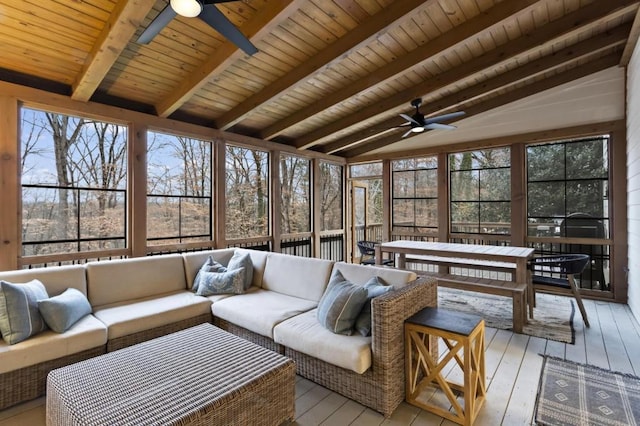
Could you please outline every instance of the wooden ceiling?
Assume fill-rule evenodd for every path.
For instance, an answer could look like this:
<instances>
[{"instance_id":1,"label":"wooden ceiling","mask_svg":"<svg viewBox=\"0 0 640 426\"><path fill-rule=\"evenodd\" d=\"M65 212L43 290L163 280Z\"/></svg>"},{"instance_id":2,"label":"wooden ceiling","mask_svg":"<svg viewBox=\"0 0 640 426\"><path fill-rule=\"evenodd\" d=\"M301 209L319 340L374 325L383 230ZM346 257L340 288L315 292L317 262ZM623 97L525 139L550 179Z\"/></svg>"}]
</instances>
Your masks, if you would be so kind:
<instances>
[{"instance_id":1,"label":"wooden ceiling","mask_svg":"<svg viewBox=\"0 0 640 426\"><path fill-rule=\"evenodd\" d=\"M305 0L247 0L224 3L217 6L260 50L250 57L198 18L175 17L148 45L137 44L136 39L165 6L169 0L0 0L0 79L65 94L74 99L109 104L311 150L347 157L357 157L400 140L408 127L396 128L404 122L399 113L413 114L410 100L423 97L421 112L428 116L463 110L468 118L539 92L615 66L626 66L639 34L638 1L622 0Z\"/></svg>"}]
</instances>

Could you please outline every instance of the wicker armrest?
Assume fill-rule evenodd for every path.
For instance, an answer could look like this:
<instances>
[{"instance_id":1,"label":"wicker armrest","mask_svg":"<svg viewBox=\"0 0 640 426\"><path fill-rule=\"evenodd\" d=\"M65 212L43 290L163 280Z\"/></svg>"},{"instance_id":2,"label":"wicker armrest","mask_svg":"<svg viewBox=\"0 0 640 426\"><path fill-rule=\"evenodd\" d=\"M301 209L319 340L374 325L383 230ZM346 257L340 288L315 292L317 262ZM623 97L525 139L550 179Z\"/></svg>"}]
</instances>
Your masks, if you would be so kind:
<instances>
[{"instance_id":1,"label":"wicker armrest","mask_svg":"<svg viewBox=\"0 0 640 426\"><path fill-rule=\"evenodd\" d=\"M421 277L404 287L395 291L377 297L372 300L372 345L373 369L385 369L391 366L398 366L402 369L404 362L404 320L425 307L437 307L437 280L433 277Z\"/></svg>"}]
</instances>

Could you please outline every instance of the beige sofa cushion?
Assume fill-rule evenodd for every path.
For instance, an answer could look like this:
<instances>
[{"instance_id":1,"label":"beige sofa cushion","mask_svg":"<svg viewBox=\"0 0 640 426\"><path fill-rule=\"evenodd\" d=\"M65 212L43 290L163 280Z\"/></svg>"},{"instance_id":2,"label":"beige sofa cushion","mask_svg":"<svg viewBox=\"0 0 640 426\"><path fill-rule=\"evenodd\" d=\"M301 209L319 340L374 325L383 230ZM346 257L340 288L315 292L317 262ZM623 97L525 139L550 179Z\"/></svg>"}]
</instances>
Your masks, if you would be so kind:
<instances>
[{"instance_id":1,"label":"beige sofa cushion","mask_svg":"<svg viewBox=\"0 0 640 426\"><path fill-rule=\"evenodd\" d=\"M269 253L267 260L262 283L262 288L278 292L284 294L317 302L320 300L326 288L333 265L333 261L274 253Z\"/></svg>"},{"instance_id":2,"label":"beige sofa cushion","mask_svg":"<svg viewBox=\"0 0 640 426\"><path fill-rule=\"evenodd\" d=\"M346 280L359 285L363 285L372 277L377 276L383 279L387 284L392 285L397 289L416 279L417 276L414 272L389 268L364 265L353 264L342 262L338 262L333 265L334 270L339 270Z\"/></svg>"},{"instance_id":3,"label":"beige sofa cushion","mask_svg":"<svg viewBox=\"0 0 640 426\"><path fill-rule=\"evenodd\" d=\"M87 275L88 297L91 304L94 308L115 303L129 301L180 290L187 290L183 260L182 256L177 254L165 255L119 260L93 262L86 265Z\"/></svg>"},{"instance_id":4,"label":"beige sofa cushion","mask_svg":"<svg viewBox=\"0 0 640 426\"><path fill-rule=\"evenodd\" d=\"M350 336L335 334L323 327L317 320L317 308L291 318L277 325L274 329L274 341L292 349L306 354L342 368L348 369L360 374L364 373L372 364L371 346L371 337L364 337L358 334Z\"/></svg>"},{"instance_id":5,"label":"beige sofa cushion","mask_svg":"<svg viewBox=\"0 0 640 426\"><path fill-rule=\"evenodd\" d=\"M0 338L0 374L63 357L90 349L107 345L107 327L92 315L87 315L72 326L69 330L61 334L48 330L17 344L9 345Z\"/></svg>"},{"instance_id":6,"label":"beige sofa cushion","mask_svg":"<svg viewBox=\"0 0 640 426\"><path fill-rule=\"evenodd\" d=\"M69 266L64 266L48 268L40 268L0 272L0 280L3 280L15 283L24 283L36 279L43 283L49 296L55 296L60 294L68 288L74 288L87 295L86 273L84 265L71 265Z\"/></svg>"},{"instance_id":7,"label":"beige sofa cushion","mask_svg":"<svg viewBox=\"0 0 640 426\"><path fill-rule=\"evenodd\" d=\"M184 290L146 298L132 300L104 306L94 309L94 315L108 327L108 338L112 339L176 322L201 315L210 313L211 302L206 298L196 295L189 291Z\"/></svg>"},{"instance_id":8,"label":"beige sofa cushion","mask_svg":"<svg viewBox=\"0 0 640 426\"><path fill-rule=\"evenodd\" d=\"M316 307L317 303L312 301L252 287L247 293L230 297L214 302L211 309L214 316L220 318L261 335L273 338L273 329L275 325L287 319Z\"/></svg>"},{"instance_id":9,"label":"beige sofa cushion","mask_svg":"<svg viewBox=\"0 0 640 426\"><path fill-rule=\"evenodd\" d=\"M227 266L235 251L249 252L253 265L253 281L252 285L256 287L261 287L263 275L268 253L263 251L229 248L231 249L225 249L188 253L182 255L184 260L186 279L188 288L191 288L196 275L200 268L205 262L210 254L215 261Z\"/></svg>"}]
</instances>

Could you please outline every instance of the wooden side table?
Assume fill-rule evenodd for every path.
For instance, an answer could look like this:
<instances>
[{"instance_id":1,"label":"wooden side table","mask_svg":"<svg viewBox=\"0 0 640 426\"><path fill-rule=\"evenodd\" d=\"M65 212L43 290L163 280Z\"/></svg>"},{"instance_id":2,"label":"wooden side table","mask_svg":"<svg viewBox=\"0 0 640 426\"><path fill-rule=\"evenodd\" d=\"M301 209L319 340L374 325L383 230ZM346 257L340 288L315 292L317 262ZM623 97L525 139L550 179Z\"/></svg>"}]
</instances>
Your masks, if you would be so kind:
<instances>
[{"instance_id":1,"label":"wooden side table","mask_svg":"<svg viewBox=\"0 0 640 426\"><path fill-rule=\"evenodd\" d=\"M477 316L434 308L425 308L405 321L406 395L407 402L461 425L473 425L484 400L486 392L485 379L484 337L485 330L483 319ZM440 388L446 396L452 408L435 405L432 401L419 400L420 395L426 388ZM442 370L453 360L453 368L459 367L464 379L462 384L446 380ZM438 359L432 358L429 336L435 336L443 341L448 351ZM457 395L463 395L463 404L457 399Z\"/></svg>"}]
</instances>

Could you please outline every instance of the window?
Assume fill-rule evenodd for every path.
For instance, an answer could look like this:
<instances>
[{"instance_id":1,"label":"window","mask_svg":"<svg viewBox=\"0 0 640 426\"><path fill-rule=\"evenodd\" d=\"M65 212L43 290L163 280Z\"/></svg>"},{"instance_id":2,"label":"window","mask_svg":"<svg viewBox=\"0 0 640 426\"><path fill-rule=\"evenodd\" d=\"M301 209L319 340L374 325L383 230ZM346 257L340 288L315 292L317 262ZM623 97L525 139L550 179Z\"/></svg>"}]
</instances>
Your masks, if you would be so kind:
<instances>
[{"instance_id":1,"label":"window","mask_svg":"<svg viewBox=\"0 0 640 426\"><path fill-rule=\"evenodd\" d=\"M321 205L319 211L321 218L321 231L339 230L343 229L343 167L339 165L325 162L320 162L319 166L320 170L319 180Z\"/></svg>"},{"instance_id":2,"label":"window","mask_svg":"<svg viewBox=\"0 0 640 426\"><path fill-rule=\"evenodd\" d=\"M509 148L495 149L449 154L451 230L452 233L500 234L510 234L511 207L510 154Z\"/></svg>"},{"instance_id":3,"label":"window","mask_svg":"<svg viewBox=\"0 0 640 426\"><path fill-rule=\"evenodd\" d=\"M372 163L356 164L350 166L350 176L353 178L357 177L382 176L382 162L374 162Z\"/></svg>"},{"instance_id":4,"label":"window","mask_svg":"<svg viewBox=\"0 0 640 426\"><path fill-rule=\"evenodd\" d=\"M227 145L226 150L226 215L225 222L227 239L236 239L265 236L269 236L269 192L268 188L269 178L269 154L263 151Z\"/></svg>"},{"instance_id":5,"label":"window","mask_svg":"<svg viewBox=\"0 0 640 426\"><path fill-rule=\"evenodd\" d=\"M609 169L608 162L609 136L601 136L592 138L531 146L527 147L527 201L528 235L539 239L533 244L539 254L580 253L591 255L591 263L578 279L580 287L593 290L610 291L609 262L610 256L609 245L604 241L600 244L584 244L574 240L580 238L601 239L609 239ZM560 238L572 238L571 242L554 242Z\"/></svg>"},{"instance_id":6,"label":"window","mask_svg":"<svg viewBox=\"0 0 640 426\"><path fill-rule=\"evenodd\" d=\"M397 160L392 162L392 232L397 233L421 233L438 228L438 212L437 157Z\"/></svg>"},{"instance_id":7,"label":"window","mask_svg":"<svg viewBox=\"0 0 640 426\"><path fill-rule=\"evenodd\" d=\"M311 207L310 198L310 162L308 159L282 154L280 160L281 226L281 233L288 234L300 232L308 232L311 230L310 219L310 211Z\"/></svg>"},{"instance_id":8,"label":"window","mask_svg":"<svg viewBox=\"0 0 640 426\"><path fill-rule=\"evenodd\" d=\"M206 241L212 240L212 204L211 177L212 151L210 142L179 136L153 132L148 132L147 165L147 239L150 245Z\"/></svg>"},{"instance_id":9,"label":"window","mask_svg":"<svg viewBox=\"0 0 640 426\"><path fill-rule=\"evenodd\" d=\"M531 146L527 147L527 161L528 183L527 188L529 236L562 236L571 234L572 230L565 225L567 218L591 218L598 222L601 230L587 237L598 238L608 238L608 136L583 140Z\"/></svg>"},{"instance_id":10,"label":"window","mask_svg":"<svg viewBox=\"0 0 640 426\"><path fill-rule=\"evenodd\" d=\"M127 132L125 127L107 122L23 108L21 114L22 227L23 256L115 249L126 247L127 209L126 205L127 193Z\"/></svg>"}]
</instances>

